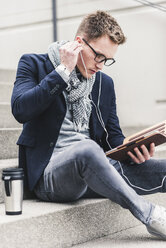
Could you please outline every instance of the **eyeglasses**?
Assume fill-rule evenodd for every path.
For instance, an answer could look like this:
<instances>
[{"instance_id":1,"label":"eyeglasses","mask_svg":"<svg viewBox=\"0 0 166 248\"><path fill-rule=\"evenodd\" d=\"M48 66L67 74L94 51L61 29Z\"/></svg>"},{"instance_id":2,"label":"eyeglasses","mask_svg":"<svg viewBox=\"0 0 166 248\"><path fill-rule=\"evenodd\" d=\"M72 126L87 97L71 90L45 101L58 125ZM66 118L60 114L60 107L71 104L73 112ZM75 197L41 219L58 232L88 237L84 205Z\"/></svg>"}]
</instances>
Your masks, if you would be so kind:
<instances>
[{"instance_id":1,"label":"eyeglasses","mask_svg":"<svg viewBox=\"0 0 166 248\"><path fill-rule=\"evenodd\" d=\"M104 63L105 66L111 66L114 62L115 64L115 60L112 58L106 58L105 55L101 54L96 52L88 42L83 38L82 40L90 47L93 52L94 52L95 56L94 60L99 63L105 62Z\"/></svg>"}]
</instances>

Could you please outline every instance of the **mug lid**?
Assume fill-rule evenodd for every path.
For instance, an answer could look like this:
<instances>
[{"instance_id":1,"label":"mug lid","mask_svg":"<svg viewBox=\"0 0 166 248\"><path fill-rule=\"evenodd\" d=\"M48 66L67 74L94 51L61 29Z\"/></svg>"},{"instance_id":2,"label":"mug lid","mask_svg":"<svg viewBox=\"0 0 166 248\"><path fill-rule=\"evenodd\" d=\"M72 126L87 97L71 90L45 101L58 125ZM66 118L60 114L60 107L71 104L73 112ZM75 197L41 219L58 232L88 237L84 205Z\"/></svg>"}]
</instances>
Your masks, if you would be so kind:
<instances>
[{"instance_id":1,"label":"mug lid","mask_svg":"<svg viewBox=\"0 0 166 248\"><path fill-rule=\"evenodd\" d=\"M2 174L2 179L5 180L5 177L8 177L8 181L10 177L10 180L15 179L22 179L24 177L24 173L23 168L5 168L7 169L3 169Z\"/></svg>"}]
</instances>

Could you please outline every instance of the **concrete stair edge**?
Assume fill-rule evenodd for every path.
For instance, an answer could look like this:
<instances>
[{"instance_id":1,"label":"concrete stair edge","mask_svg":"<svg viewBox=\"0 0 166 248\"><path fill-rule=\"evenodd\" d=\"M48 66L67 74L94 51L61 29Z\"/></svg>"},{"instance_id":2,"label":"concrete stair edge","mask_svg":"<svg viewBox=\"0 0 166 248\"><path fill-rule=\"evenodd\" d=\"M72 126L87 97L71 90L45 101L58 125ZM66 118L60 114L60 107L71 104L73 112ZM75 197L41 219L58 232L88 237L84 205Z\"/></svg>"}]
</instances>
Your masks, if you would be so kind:
<instances>
[{"instance_id":1,"label":"concrete stair edge","mask_svg":"<svg viewBox=\"0 0 166 248\"><path fill-rule=\"evenodd\" d=\"M25 247L30 248L38 247L41 248L50 248L57 247L55 248L69 247L101 237L105 236L140 225L140 222L135 218L132 215L128 210L124 209L107 199L83 199L76 202L66 203L54 203L42 202L38 200L27 200L23 202L23 214L19 216L9 216L5 215L4 204L0 204L0 231L1 235L0 238L1 248L8 248L8 244L10 243L10 247L17 248ZM161 205L165 205L166 201L160 193L155 195L146 196L147 199L153 202Z\"/></svg>"},{"instance_id":2,"label":"concrete stair edge","mask_svg":"<svg viewBox=\"0 0 166 248\"><path fill-rule=\"evenodd\" d=\"M1 159L0 162L0 170L4 169L2 168L14 167L18 165L18 158L13 158L11 159Z\"/></svg>"},{"instance_id":3,"label":"concrete stair edge","mask_svg":"<svg viewBox=\"0 0 166 248\"><path fill-rule=\"evenodd\" d=\"M144 225L140 224L140 225L120 231L116 233L111 234L91 241L76 245L73 246L73 248L122 248L156 248L160 247L161 248L165 248L165 240L162 240L158 238L156 238L149 233Z\"/></svg>"},{"instance_id":4,"label":"concrete stair edge","mask_svg":"<svg viewBox=\"0 0 166 248\"><path fill-rule=\"evenodd\" d=\"M4 204L0 204L0 231L1 235L0 240L1 244L1 248L8 248L9 242L11 247L15 247L19 248L23 247L30 248L37 248L35 247L44 248L54 248L71 247L72 245L84 242L116 232L119 230L123 230L129 227L135 226L139 224L139 222L133 218L131 222L129 217L131 214L107 199L87 199L85 200L80 200L76 202L59 204L60 203L53 203L41 202L37 200L27 200L23 202L23 214L19 216L5 216L4 211ZM120 217L124 219L123 224L117 222ZM115 211L119 213L115 216Z\"/></svg>"},{"instance_id":5,"label":"concrete stair edge","mask_svg":"<svg viewBox=\"0 0 166 248\"><path fill-rule=\"evenodd\" d=\"M8 168L17 167L18 165L18 159L16 158L18 155L18 148L16 144L8 141L10 145L9 144L8 149L4 148L3 148L5 156L8 157L14 156L12 157L14 158L0 159L0 203L3 202L3 196L2 187L3 183L1 177L2 169L4 168ZM154 158L156 158L161 159L166 158L166 145L161 145L156 148L156 153ZM2 156L3 157L4 157L3 153ZM5 152L6 150L6 154ZM11 152L12 150L12 154ZM1 143L2 145L2 142Z\"/></svg>"},{"instance_id":6,"label":"concrete stair edge","mask_svg":"<svg viewBox=\"0 0 166 248\"><path fill-rule=\"evenodd\" d=\"M10 128L0 128L0 142L1 146L0 153L0 159L3 159L14 158L18 156L18 147L16 144L17 141L20 134L22 130L22 129L21 125L20 127ZM156 148L156 152L155 157L162 158L166 158L166 143L157 147ZM5 145L8 144L8 146Z\"/></svg>"}]
</instances>

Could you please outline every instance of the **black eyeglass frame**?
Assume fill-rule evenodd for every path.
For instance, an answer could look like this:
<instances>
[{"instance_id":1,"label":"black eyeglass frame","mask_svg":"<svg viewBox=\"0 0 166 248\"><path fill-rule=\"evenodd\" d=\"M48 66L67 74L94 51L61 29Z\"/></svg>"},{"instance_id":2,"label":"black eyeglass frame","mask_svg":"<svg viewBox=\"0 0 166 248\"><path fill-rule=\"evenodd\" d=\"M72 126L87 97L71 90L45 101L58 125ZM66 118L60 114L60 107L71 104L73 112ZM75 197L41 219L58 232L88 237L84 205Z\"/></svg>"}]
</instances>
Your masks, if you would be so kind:
<instances>
[{"instance_id":1,"label":"black eyeglass frame","mask_svg":"<svg viewBox=\"0 0 166 248\"><path fill-rule=\"evenodd\" d=\"M94 60L98 63L102 63L104 60L104 65L106 66L110 66L114 63L116 62L114 58L106 58L105 55L101 54L96 52L92 46L83 38L82 40L90 47L93 52L94 52L95 56ZM103 56L103 59L100 61L96 60L97 56ZM111 61L110 64L107 65L106 63L107 61Z\"/></svg>"}]
</instances>

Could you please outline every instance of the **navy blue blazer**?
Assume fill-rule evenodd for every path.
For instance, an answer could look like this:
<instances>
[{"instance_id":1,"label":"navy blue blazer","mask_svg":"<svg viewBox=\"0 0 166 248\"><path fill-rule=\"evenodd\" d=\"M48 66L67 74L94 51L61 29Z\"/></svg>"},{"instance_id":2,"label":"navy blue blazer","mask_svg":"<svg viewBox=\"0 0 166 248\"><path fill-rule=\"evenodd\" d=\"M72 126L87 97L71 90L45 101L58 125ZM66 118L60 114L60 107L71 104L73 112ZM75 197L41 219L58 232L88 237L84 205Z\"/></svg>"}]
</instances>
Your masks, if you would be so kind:
<instances>
[{"instance_id":1,"label":"navy blue blazer","mask_svg":"<svg viewBox=\"0 0 166 248\"><path fill-rule=\"evenodd\" d=\"M48 57L48 54L27 54L22 56L19 62L11 100L12 112L17 121L23 124L23 130L17 142L19 146L19 166L25 169L26 178L25 182L30 190L32 191L48 163L51 156L59 134L60 129L66 113L66 105L64 97L62 93L68 85L54 69L52 64ZM120 128L116 110L116 104L114 87L112 79L104 73L101 73L102 80L101 89L100 102L99 106L105 126L109 135L108 140L112 148L117 146L123 143L124 137ZM90 137L102 147L104 151L109 150L109 148L106 142L106 133L99 120L94 106L93 105L90 120ZM93 102L97 105L99 94L100 71L96 75L96 79L92 91L92 96Z\"/></svg>"}]
</instances>

